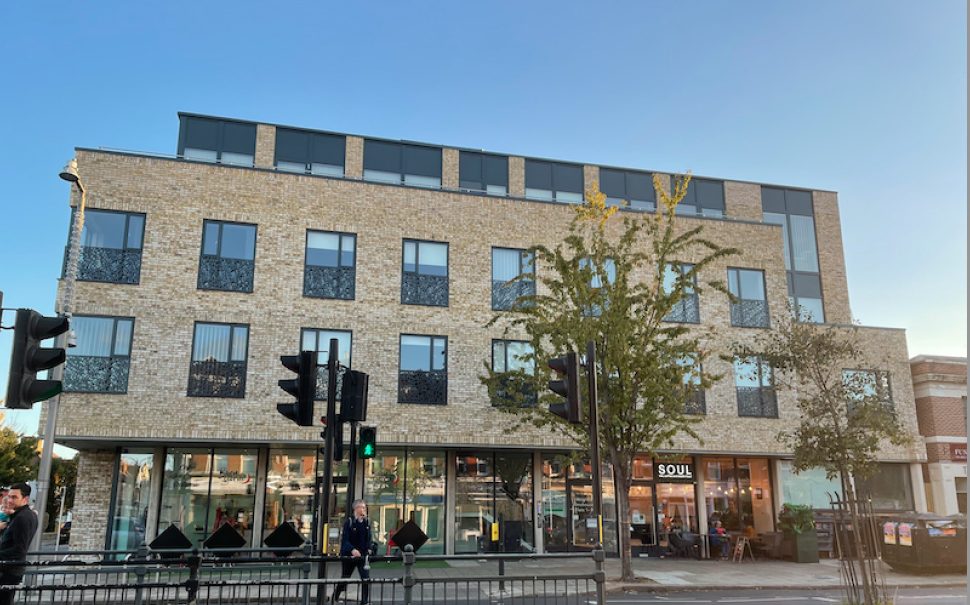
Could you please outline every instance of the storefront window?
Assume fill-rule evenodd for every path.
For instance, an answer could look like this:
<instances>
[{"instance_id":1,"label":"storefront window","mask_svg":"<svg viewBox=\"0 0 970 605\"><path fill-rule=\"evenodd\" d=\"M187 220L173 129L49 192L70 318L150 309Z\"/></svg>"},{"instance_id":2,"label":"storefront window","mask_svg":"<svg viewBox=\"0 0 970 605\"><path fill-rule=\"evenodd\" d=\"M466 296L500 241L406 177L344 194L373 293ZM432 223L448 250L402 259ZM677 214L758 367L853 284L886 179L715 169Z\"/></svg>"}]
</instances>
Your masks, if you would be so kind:
<instances>
[{"instance_id":1,"label":"storefront window","mask_svg":"<svg viewBox=\"0 0 970 605\"><path fill-rule=\"evenodd\" d=\"M110 540L109 550L136 550L145 540L153 472L153 454L149 451L135 451L123 450L120 455L115 494L115 503Z\"/></svg>"},{"instance_id":2,"label":"storefront window","mask_svg":"<svg viewBox=\"0 0 970 605\"><path fill-rule=\"evenodd\" d=\"M709 527L714 526L715 522L720 521L725 529L736 531L741 530L741 521L738 509L737 490L733 458L702 458L701 463L704 469L704 489L708 523Z\"/></svg>"},{"instance_id":3,"label":"storefront window","mask_svg":"<svg viewBox=\"0 0 970 605\"><path fill-rule=\"evenodd\" d=\"M257 454L255 450L216 450L213 456L213 472L210 486L208 519L207 524L210 534L226 523L231 526L252 544L252 536L255 507Z\"/></svg>"},{"instance_id":4,"label":"storefront window","mask_svg":"<svg viewBox=\"0 0 970 605\"><path fill-rule=\"evenodd\" d=\"M630 491L629 499L630 505L631 543L636 552L636 547L655 545L654 525L656 518L653 503L653 494L651 485L632 485Z\"/></svg>"},{"instance_id":5,"label":"storefront window","mask_svg":"<svg viewBox=\"0 0 970 605\"><path fill-rule=\"evenodd\" d=\"M496 485L495 498L495 516L500 523L501 541L504 552L534 552L534 539L532 505L532 453L497 453L496 457L495 472Z\"/></svg>"},{"instance_id":6,"label":"storefront window","mask_svg":"<svg viewBox=\"0 0 970 605\"><path fill-rule=\"evenodd\" d=\"M444 518L445 488L444 455L439 453L416 451L399 451L388 451L376 458L365 461L365 497L368 501L374 538L382 551L388 552L387 541L399 527L412 518L430 539L422 548L422 553L439 554L444 553Z\"/></svg>"},{"instance_id":7,"label":"storefront window","mask_svg":"<svg viewBox=\"0 0 970 605\"><path fill-rule=\"evenodd\" d=\"M455 552L460 554L491 551L510 552L534 551L531 506L531 454L497 454L493 452L477 453L459 452L456 457L456 473ZM499 523L499 540L492 543L490 530L493 523Z\"/></svg>"},{"instance_id":8,"label":"storefront window","mask_svg":"<svg viewBox=\"0 0 970 605\"><path fill-rule=\"evenodd\" d=\"M742 531L750 536L774 530L774 519L768 459L762 458L700 458L704 471L704 499L708 520L708 527L713 527L718 520L729 531Z\"/></svg>"},{"instance_id":9,"label":"storefront window","mask_svg":"<svg viewBox=\"0 0 970 605\"><path fill-rule=\"evenodd\" d=\"M496 521L493 513L494 491L494 478L492 468L492 457L489 453L480 455L459 452L456 457L455 529L455 550L456 554L485 552L489 546L490 524Z\"/></svg>"},{"instance_id":10,"label":"storefront window","mask_svg":"<svg viewBox=\"0 0 970 605\"><path fill-rule=\"evenodd\" d=\"M566 550L569 544L568 523L566 499L566 478L567 460L561 456L550 454L544 454L542 460L541 501L542 527L545 550L550 551L559 551Z\"/></svg>"},{"instance_id":11,"label":"storefront window","mask_svg":"<svg viewBox=\"0 0 970 605\"><path fill-rule=\"evenodd\" d=\"M668 535L673 532L684 532L697 533L694 484L688 483L657 483L656 488L658 506L657 511L657 521L661 546L665 546L668 542Z\"/></svg>"},{"instance_id":12,"label":"storefront window","mask_svg":"<svg viewBox=\"0 0 970 605\"><path fill-rule=\"evenodd\" d=\"M830 480L826 478L826 473L824 469L818 468L807 469L796 474L792 467L792 461L782 459L779 463L779 480L782 492L781 497L782 503L808 505L815 509L832 509L829 494L839 497L842 492L841 480L837 477Z\"/></svg>"},{"instance_id":13,"label":"storefront window","mask_svg":"<svg viewBox=\"0 0 970 605\"><path fill-rule=\"evenodd\" d=\"M307 540L311 539L313 513L313 496L316 456L315 450L282 450L274 449L269 452L263 532L264 539L283 522L290 522Z\"/></svg>"},{"instance_id":14,"label":"storefront window","mask_svg":"<svg viewBox=\"0 0 970 605\"><path fill-rule=\"evenodd\" d=\"M871 498L873 508L879 510L914 511L913 494L909 466L905 464L879 463L868 478L864 479L856 478L856 490L859 497L866 498Z\"/></svg>"},{"instance_id":15,"label":"storefront window","mask_svg":"<svg viewBox=\"0 0 970 605\"><path fill-rule=\"evenodd\" d=\"M742 529L749 534L758 534L773 531L774 529L770 478L768 460L763 458L754 458L748 459L738 458L737 463L737 471L739 483L739 495Z\"/></svg>"},{"instance_id":16,"label":"storefront window","mask_svg":"<svg viewBox=\"0 0 970 605\"><path fill-rule=\"evenodd\" d=\"M634 458L632 470L632 479L649 481L653 479L653 471L652 462L649 457L639 456Z\"/></svg>"}]
</instances>

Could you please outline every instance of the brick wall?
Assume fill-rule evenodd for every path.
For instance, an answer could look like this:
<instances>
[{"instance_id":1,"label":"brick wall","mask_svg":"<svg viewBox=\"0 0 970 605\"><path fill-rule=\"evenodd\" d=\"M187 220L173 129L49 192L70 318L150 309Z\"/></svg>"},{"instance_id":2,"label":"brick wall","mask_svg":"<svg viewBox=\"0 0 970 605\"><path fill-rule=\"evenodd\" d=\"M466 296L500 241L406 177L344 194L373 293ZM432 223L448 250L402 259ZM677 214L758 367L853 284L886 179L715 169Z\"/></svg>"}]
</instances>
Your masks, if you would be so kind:
<instances>
[{"instance_id":1,"label":"brick wall","mask_svg":"<svg viewBox=\"0 0 970 605\"><path fill-rule=\"evenodd\" d=\"M78 455L78 468L72 522L71 546L73 550L100 550L104 548L111 495L112 478L115 460L115 450L98 450L96 451L81 451Z\"/></svg>"}]
</instances>

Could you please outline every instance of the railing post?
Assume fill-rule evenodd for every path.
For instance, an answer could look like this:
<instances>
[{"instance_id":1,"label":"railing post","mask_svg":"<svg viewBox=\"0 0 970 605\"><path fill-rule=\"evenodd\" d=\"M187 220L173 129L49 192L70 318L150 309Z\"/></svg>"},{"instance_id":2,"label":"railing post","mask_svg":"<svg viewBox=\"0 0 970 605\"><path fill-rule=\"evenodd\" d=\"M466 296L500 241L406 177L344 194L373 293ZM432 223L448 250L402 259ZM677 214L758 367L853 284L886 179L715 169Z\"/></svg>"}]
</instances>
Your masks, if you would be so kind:
<instances>
[{"instance_id":1,"label":"railing post","mask_svg":"<svg viewBox=\"0 0 970 605\"><path fill-rule=\"evenodd\" d=\"M500 593L504 593L505 589L505 584L504 580L505 572L505 558L499 558L498 565L498 574L500 579L499 584Z\"/></svg>"},{"instance_id":2,"label":"railing post","mask_svg":"<svg viewBox=\"0 0 970 605\"><path fill-rule=\"evenodd\" d=\"M309 605L310 599L310 587L309 583L301 584L302 596L302 605ZM312 564L309 560L302 563L302 579L308 580L312 571ZM312 543L305 543L303 549L303 556L308 559L312 555L313 547Z\"/></svg>"},{"instance_id":3,"label":"railing post","mask_svg":"<svg viewBox=\"0 0 970 605\"><path fill-rule=\"evenodd\" d=\"M187 593L187 605L195 604L199 587L199 571L201 564L201 557L197 548L193 548L192 553L187 559L187 563L189 568L189 577L185 584Z\"/></svg>"},{"instance_id":4,"label":"railing post","mask_svg":"<svg viewBox=\"0 0 970 605\"><path fill-rule=\"evenodd\" d=\"M405 605L411 605L413 602L413 587L416 583L413 566L415 562L415 555L413 545L407 544L404 549L403 557L404 569L404 576L403 580L404 592L404 601Z\"/></svg>"},{"instance_id":5,"label":"railing post","mask_svg":"<svg viewBox=\"0 0 970 605\"><path fill-rule=\"evenodd\" d=\"M135 555L135 559L138 563L134 570L136 578L135 605L143 605L143 588L148 570L146 563L149 552L146 545L143 541L138 547Z\"/></svg>"},{"instance_id":6,"label":"railing post","mask_svg":"<svg viewBox=\"0 0 970 605\"><path fill-rule=\"evenodd\" d=\"M592 552L596 570L594 576L594 580L596 583L596 597L598 605L605 605L606 601L605 596L605 550L601 548L597 548Z\"/></svg>"}]
</instances>

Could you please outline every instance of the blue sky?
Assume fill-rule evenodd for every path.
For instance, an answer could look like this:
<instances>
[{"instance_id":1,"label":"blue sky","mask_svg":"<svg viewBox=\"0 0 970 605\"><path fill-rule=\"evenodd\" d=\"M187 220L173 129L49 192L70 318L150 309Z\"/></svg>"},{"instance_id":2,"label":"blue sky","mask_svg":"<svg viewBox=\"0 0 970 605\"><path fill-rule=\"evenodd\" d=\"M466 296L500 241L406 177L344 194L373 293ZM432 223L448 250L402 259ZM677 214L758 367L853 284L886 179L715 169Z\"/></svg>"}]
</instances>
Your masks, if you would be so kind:
<instances>
[{"instance_id":1,"label":"blue sky","mask_svg":"<svg viewBox=\"0 0 970 605\"><path fill-rule=\"evenodd\" d=\"M566 159L838 190L853 315L865 325L906 327L911 354L966 355L966 4L956 0L920 2L557 2L96 2L9 2L0 9L0 116L0 256L0 284L6 307L32 307L50 314L68 228L67 185L56 176L76 145L175 153L178 110ZM38 412L8 412L6 422L27 433L36 431ZM0 334L0 376L5 381L11 339Z\"/></svg>"}]
</instances>

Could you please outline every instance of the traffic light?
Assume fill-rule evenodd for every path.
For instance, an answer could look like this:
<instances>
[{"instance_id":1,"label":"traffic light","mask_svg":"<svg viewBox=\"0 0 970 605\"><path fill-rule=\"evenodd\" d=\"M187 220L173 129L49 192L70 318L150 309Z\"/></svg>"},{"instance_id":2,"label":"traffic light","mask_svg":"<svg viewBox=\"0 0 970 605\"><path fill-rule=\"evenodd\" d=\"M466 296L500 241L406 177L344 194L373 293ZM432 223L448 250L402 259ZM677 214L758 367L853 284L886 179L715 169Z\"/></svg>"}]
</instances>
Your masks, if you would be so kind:
<instances>
[{"instance_id":1,"label":"traffic light","mask_svg":"<svg viewBox=\"0 0 970 605\"><path fill-rule=\"evenodd\" d=\"M366 421L368 386L369 376L365 373L348 369L343 375L342 380L341 405L339 417L341 422L357 422Z\"/></svg>"},{"instance_id":2,"label":"traffic light","mask_svg":"<svg viewBox=\"0 0 970 605\"><path fill-rule=\"evenodd\" d=\"M549 411L571 423L582 423L582 417L579 392L578 365L577 354L571 351L564 356L550 359L547 366L561 376L556 380L549 381L548 388L557 394L565 398L566 402L550 404Z\"/></svg>"},{"instance_id":3,"label":"traffic light","mask_svg":"<svg viewBox=\"0 0 970 605\"><path fill-rule=\"evenodd\" d=\"M280 356L281 363L289 370L297 373L297 378L279 380L278 385L286 392L296 397L297 401L293 403L281 403L277 405L278 412L293 421L299 426L312 426L317 377L316 353L311 351L303 351L298 355Z\"/></svg>"},{"instance_id":4,"label":"traffic light","mask_svg":"<svg viewBox=\"0 0 970 605\"><path fill-rule=\"evenodd\" d=\"M14 337L5 407L12 409L30 409L33 403L46 400L62 392L62 380L38 380L36 376L37 372L50 369L64 363L66 356L65 348L41 348L41 341L55 337L69 330L69 318L65 316L46 317L31 309L17 309Z\"/></svg>"},{"instance_id":5,"label":"traffic light","mask_svg":"<svg viewBox=\"0 0 970 605\"><path fill-rule=\"evenodd\" d=\"M363 426L360 430L359 441L359 449L358 454L361 459L370 459L375 457L376 453L376 427Z\"/></svg>"}]
</instances>

